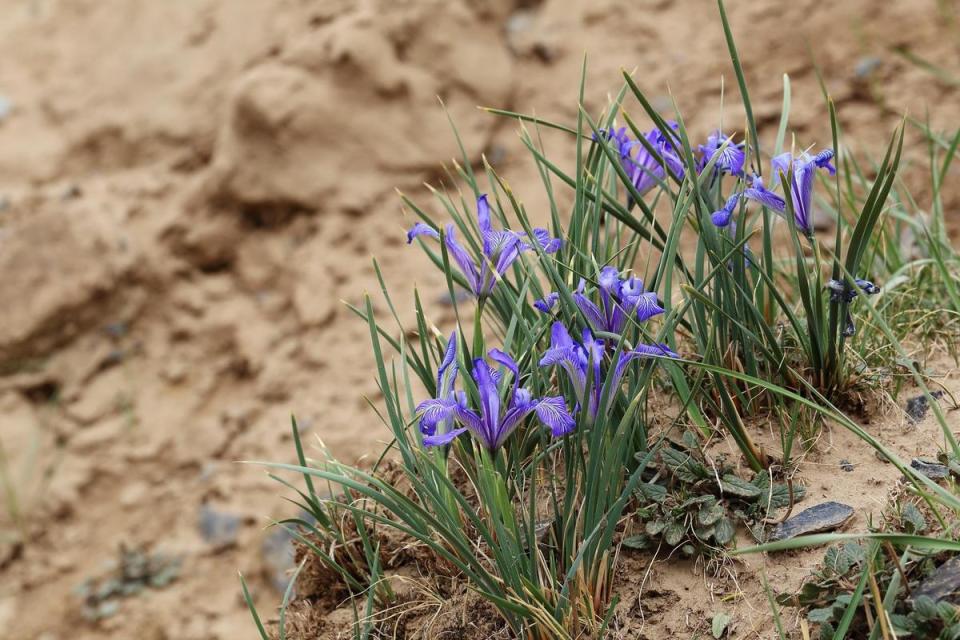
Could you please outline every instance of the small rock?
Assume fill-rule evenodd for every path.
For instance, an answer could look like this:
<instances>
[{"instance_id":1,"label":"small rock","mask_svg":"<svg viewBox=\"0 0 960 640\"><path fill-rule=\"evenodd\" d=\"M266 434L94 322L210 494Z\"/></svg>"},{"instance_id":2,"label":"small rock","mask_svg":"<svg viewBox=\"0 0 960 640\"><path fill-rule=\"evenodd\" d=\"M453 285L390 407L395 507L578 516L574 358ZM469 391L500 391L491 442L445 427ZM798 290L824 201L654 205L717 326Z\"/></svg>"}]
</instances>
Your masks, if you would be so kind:
<instances>
[{"instance_id":1,"label":"small rock","mask_svg":"<svg viewBox=\"0 0 960 640\"><path fill-rule=\"evenodd\" d=\"M857 79L865 79L872 75L880 66L882 62L881 59L875 56L865 56L858 59L858 60L854 68L854 74Z\"/></svg>"},{"instance_id":2,"label":"small rock","mask_svg":"<svg viewBox=\"0 0 960 640\"><path fill-rule=\"evenodd\" d=\"M106 335L112 338L118 339L126 336L129 330L128 322L120 321L109 323L103 327L103 330Z\"/></svg>"},{"instance_id":3,"label":"small rock","mask_svg":"<svg viewBox=\"0 0 960 640\"><path fill-rule=\"evenodd\" d=\"M949 471L948 467L934 460L919 458L914 458L910 463L912 468L921 474L933 480L939 480L945 478L949 475Z\"/></svg>"},{"instance_id":4,"label":"small rock","mask_svg":"<svg viewBox=\"0 0 960 640\"><path fill-rule=\"evenodd\" d=\"M291 576L290 571L295 567L294 550L291 533L287 529L278 526L273 528L263 541L261 548L261 553L266 564L268 565L272 584L278 592L283 593L288 586Z\"/></svg>"},{"instance_id":5,"label":"small rock","mask_svg":"<svg viewBox=\"0 0 960 640\"><path fill-rule=\"evenodd\" d=\"M71 571L76 568L76 562L72 559L61 554L56 554L50 557L50 566L58 572L61 573L66 573Z\"/></svg>"},{"instance_id":6,"label":"small rock","mask_svg":"<svg viewBox=\"0 0 960 640\"><path fill-rule=\"evenodd\" d=\"M74 451L81 452L103 446L122 437L123 433L129 424L125 416L117 416L103 420L92 426L81 429L74 435L70 436L69 445Z\"/></svg>"},{"instance_id":7,"label":"small rock","mask_svg":"<svg viewBox=\"0 0 960 640\"><path fill-rule=\"evenodd\" d=\"M109 415L124 409L125 392L129 389L129 379L125 371L119 368L110 368L96 378L82 390L82 395L65 407L67 415L72 419L83 425L89 425Z\"/></svg>"},{"instance_id":8,"label":"small rock","mask_svg":"<svg viewBox=\"0 0 960 640\"><path fill-rule=\"evenodd\" d=\"M61 198L65 201L75 199L81 197L83 192L79 185L72 184L65 188Z\"/></svg>"},{"instance_id":9,"label":"small rock","mask_svg":"<svg viewBox=\"0 0 960 640\"><path fill-rule=\"evenodd\" d=\"M926 395L920 394L908 400L905 407L906 412L912 422L917 423L924 419L930 407ZM938 400L944 395L944 391L935 391L930 394L933 398Z\"/></svg>"},{"instance_id":10,"label":"small rock","mask_svg":"<svg viewBox=\"0 0 960 640\"><path fill-rule=\"evenodd\" d=\"M305 278L296 283L293 293L293 300L294 308L303 325L308 326L322 326L329 322L336 310L335 299L331 294L331 287L326 275L322 275L317 271L313 271L315 278L309 279Z\"/></svg>"},{"instance_id":11,"label":"small rock","mask_svg":"<svg viewBox=\"0 0 960 640\"><path fill-rule=\"evenodd\" d=\"M790 518L776 527L770 535L770 541L784 540L807 534L824 532L838 529L851 519L854 514L854 509L850 506L838 502L830 501L813 506Z\"/></svg>"},{"instance_id":12,"label":"small rock","mask_svg":"<svg viewBox=\"0 0 960 640\"><path fill-rule=\"evenodd\" d=\"M127 507L135 506L143 501L148 492L148 488L143 482L139 482L130 485L124 488L119 497L119 502L122 506Z\"/></svg>"},{"instance_id":13,"label":"small rock","mask_svg":"<svg viewBox=\"0 0 960 640\"><path fill-rule=\"evenodd\" d=\"M179 385L187 378L187 366L181 361L172 361L165 366L161 374L164 379L171 385Z\"/></svg>"},{"instance_id":14,"label":"small rock","mask_svg":"<svg viewBox=\"0 0 960 640\"><path fill-rule=\"evenodd\" d=\"M455 303L459 305L468 301L473 297L472 293L464 289L454 289L454 294L451 298L451 294L447 291L437 296L436 300L440 304L451 307L455 306Z\"/></svg>"},{"instance_id":15,"label":"small rock","mask_svg":"<svg viewBox=\"0 0 960 640\"><path fill-rule=\"evenodd\" d=\"M840 467L842 471L847 472L853 472L855 467L851 462L843 458L840 462Z\"/></svg>"},{"instance_id":16,"label":"small rock","mask_svg":"<svg viewBox=\"0 0 960 640\"><path fill-rule=\"evenodd\" d=\"M927 596L938 601L960 592L960 557L955 556L944 563L926 578L921 583L913 592L913 598L920 596Z\"/></svg>"},{"instance_id":17,"label":"small rock","mask_svg":"<svg viewBox=\"0 0 960 640\"><path fill-rule=\"evenodd\" d=\"M241 519L238 515L219 511L204 503L200 508L198 520L198 529L206 542L217 548L222 548L235 544L238 536L241 523Z\"/></svg>"},{"instance_id":18,"label":"small rock","mask_svg":"<svg viewBox=\"0 0 960 640\"><path fill-rule=\"evenodd\" d=\"M509 16L506 22L505 28L508 34L512 34L529 30L533 25L535 16L534 12L521 10L516 12Z\"/></svg>"},{"instance_id":19,"label":"small rock","mask_svg":"<svg viewBox=\"0 0 960 640\"><path fill-rule=\"evenodd\" d=\"M11 100L6 96L0 95L0 121L5 120L10 114L13 108L13 104Z\"/></svg>"},{"instance_id":20,"label":"small rock","mask_svg":"<svg viewBox=\"0 0 960 640\"><path fill-rule=\"evenodd\" d=\"M13 628L14 620L16 619L17 607L17 603L15 599L10 596L0 600L0 628Z\"/></svg>"},{"instance_id":21,"label":"small rock","mask_svg":"<svg viewBox=\"0 0 960 640\"><path fill-rule=\"evenodd\" d=\"M19 300L29 291L29 304L8 304L0 330L0 359L13 360L44 356L60 345L79 335L99 320L110 304L133 300L118 283L139 263L131 256L121 256L115 249L121 232L119 225L93 224L91 210L62 211L60 207L41 207L38 211L4 227L4 247L0 255L0 270L5 276L0 282L0 297L6 300Z\"/></svg>"}]
</instances>

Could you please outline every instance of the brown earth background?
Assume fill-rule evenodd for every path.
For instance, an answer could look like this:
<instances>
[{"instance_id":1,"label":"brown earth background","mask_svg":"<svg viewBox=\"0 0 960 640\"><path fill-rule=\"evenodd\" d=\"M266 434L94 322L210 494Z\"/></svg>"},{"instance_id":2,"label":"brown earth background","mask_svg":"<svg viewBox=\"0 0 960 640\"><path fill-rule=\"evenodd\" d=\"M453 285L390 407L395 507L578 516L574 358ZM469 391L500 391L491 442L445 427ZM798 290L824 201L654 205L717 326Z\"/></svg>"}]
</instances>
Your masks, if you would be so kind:
<instances>
[{"instance_id":1,"label":"brown earth background","mask_svg":"<svg viewBox=\"0 0 960 640\"><path fill-rule=\"evenodd\" d=\"M293 515L278 486L242 460L294 461L288 421L293 412L310 440L316 435L347 462L378 452L387 433L363 398L377 398L366 326L343 305L379 289L370 259L377 256L405 320L412 318L411 284L417 283L440 324L444 285L421 253L404 245L404 229L413 219L402 212L395 187L439 213L421 184L444 181L440 166L456 155L456 146L437 98L441 97L476 162L484 152L532 212L546 212L542 187L510 121L477 110L476 105L497 106L569 122L574 119L581 62L588 55L587 109L596 114L620 85L620 67L635 68L637 82L665 110L675 98L691 131L701 136L717 126L722 86L732 104L737 92L714 2L706 0L562 1L398 0L3 0L0 4L0 367L0 438L28 533L26 545L11 544L10 494L0 498L0 638L58 640L73 638L221 639L255 637L240 595L237 570L248 576L257 601L269 611L289 561L263 526L271 519ZM793 80L793 128L800 146L829 144L829 122L814 71L814 57L836 102L849 144L866 153L882 149L904 110L940 129L957 128L957 87L912 65L894 50L906 49L949 70L960 69L960 45L954 2L853 0L843 2L730 0L728 8L763 133L772 136L779 116L783 72ZM124 600L118 612L96 624L83 620L74 588L115 556L120 545L166 550L184 558L179 579L168 587ZM546 136L547 151L564 167L572 163L569 137ZM728 106L723 117L728 129L742 130L743 113ZM956 228L957 188L947 184L948 216ZM925 150L910 159L919 170Z\"/></svg>"}]
</instances>

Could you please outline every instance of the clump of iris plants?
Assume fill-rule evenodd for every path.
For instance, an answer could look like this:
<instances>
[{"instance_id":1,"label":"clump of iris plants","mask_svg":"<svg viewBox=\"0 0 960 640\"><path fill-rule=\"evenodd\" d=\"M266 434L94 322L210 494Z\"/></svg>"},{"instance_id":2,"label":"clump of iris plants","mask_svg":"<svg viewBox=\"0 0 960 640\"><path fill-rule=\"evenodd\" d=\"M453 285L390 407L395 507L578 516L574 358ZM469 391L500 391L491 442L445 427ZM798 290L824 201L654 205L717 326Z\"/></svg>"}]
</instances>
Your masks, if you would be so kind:
<instances>
[{"instance_id":1,"label":"clump of iris plants","mask_svg":"<svg viewBox=\"0 0 960 640\"><path fill-rule=\"evenodd\" d=\"M915 472L837 406L864 375L857 326L867 326L901 348L873 301L884 297L881 276L891 274L878 249L902 151L903 129L898 129L869 181L847 155L832 101L823 110L831 143L786 149L790 107L789 80L777 135L759 136L722 1L720 11L746 116L744 132L721 126L701 137L689 133L679 110L664 118L628 72L622 92L598 115L581 109L575 122L559 123L492 108L490 112L516 120L548 195L549 209L532 213L489 163L476 170L466 154L455 166L456 190L437 190L433 207L402 197L406 210L417 218L405 235L443 275L454 316L437 327L416 288L411 296L394 297L380 278L389 320L376 316L371 298L352 310L368 324L381 398L371 403L393 437L385 455L392 472L344 465L325 452L319 461L308 460L294 428L299 465L270 464L270 468L303 474L297 504L312 517L288 521L298 539L359 598L364 593L367 613L396 604L385 582L378 532L388 527L430 558L432 574L437 566L494 606L513 637L535 639L602 637L620 625L615 606L618 548L627 542L650 549L691 545L698 552L735 553L736 529L774 520L804 494L793 461L796 435L828 422L850 430L897 467L931 508L960 509L958 496ZM684 432L684 450L699 451L718 438L730 438L740 456L718 466L679 452L669 438ZM563 168L546 156L539 141L550 131L576 151L573 167ZM778 424L779 447L757 445L756 425ZM369 637L375 621L357 613L356 637ZM835 227L831 238L817 232L814 219L825 214ZM637 521L645 523L643 534L657 545L643 545L629 535ZM940 411L945 443L956 455L960 450ZM407 326L395 309L412 305L416 324ZM805 544L803 537L770 544L783 548ZM334 498L318 491L315 482L335 488ZM924 389L923 375L911 367L913 378Z\"/></svg>"}]
</instances>

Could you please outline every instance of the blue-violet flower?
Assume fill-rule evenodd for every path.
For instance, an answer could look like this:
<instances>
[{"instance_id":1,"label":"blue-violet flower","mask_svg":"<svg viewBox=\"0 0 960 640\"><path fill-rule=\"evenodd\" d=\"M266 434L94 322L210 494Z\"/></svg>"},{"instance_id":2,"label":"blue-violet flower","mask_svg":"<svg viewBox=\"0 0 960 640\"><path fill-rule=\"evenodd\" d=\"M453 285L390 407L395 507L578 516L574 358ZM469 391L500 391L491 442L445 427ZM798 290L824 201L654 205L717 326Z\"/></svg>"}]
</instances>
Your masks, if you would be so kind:
<instances>
[{"instance_id":1,"label":"blue-violet flower","mask_svg":"<svg viewBox=\"0 0 960 640\"><path fill-rule=\"evenodd\" d=\"M608 393L615 393L619 385L627 365L634 359L660 356L674 358L680 357L665 344L653 345L640 344L633 350L619 353L612 371L608 372L609 381L602 375L601 370L605 347L604 341L595 339L589 329L584 329L581 342L577 342L572 339L562 322L556 322L552 325L550 348L546 351L539 364L544 367L558 365L566 372L576 397L578 410L585 410L588 420L592 423L601 404L604 388L609 389ZM592 381L589 389L587 381Z\"/></svg>"},{"instance_id":2,"label":"blue-violet flower","mask_svg":"<svg viewBox=\"0 0 960 640\"><path fill-rule=\"evenodd\" d=\"M734 143L731 136L724 135L720 130L716 130L707 137L706 143L698 146L698 150L701 154L698 163L698 173L702 173L713 157L717 155L714 167L714 173L727 173L734 176L742 177L744 173L743 169L745 161L744 143ZM724 143L729 141L728 145L722 149Z\"/></svg>"},{"instance_id":3,"label":"blue-violet flower","mask_svg":"<svg viewBox=\"0 0 960 640\"><path fill-rule=\"evenodd\" d=\"M830 303L840 303L844 302L848 305L858 296L860 291L867 295L874 295L880 292L880 287L868 280L858 278L854 280L855 287L851 287L848 281L844 281L832 279L824 286L830 293ZM856 328L853 322L848 306L846 310L845 324L841 334L845 337L853 337L856 333Z\"/></svg>"},{"instance_id":4,"label":"blue-violet flower","mask_svg":"<svg viewBox=\"0 0 960 640\"><path fill-rule=\"evenodd\" d=\"M491 222L490 209L486 194L482 194L477 201L478 226L481 234L483 254L479 263L457 242L454 225L448 225L444 235L445 244L466 280L471 291L480 299L491 294L498 278L502 277L519 256L521 252L533 249L529 235L525 233L519 233L508 229L494 230ZM555 253L563 242L558 238L551 237L546 229L537 228L533 230L533 241L537 243L545 253ZM439 240L440 234L436 229L419 221L407 232L407 241L409 245L417 236L426 235Z\"/></svg>"},{"instance_id":5,"label":"blue-violet flower","mask_svg":"<svg viewBox=\"0 0 960 640\"><path fill-rule=\"evenodd\" d=\"M813 236L812 200L814 173L819 168L825 169L833 176L837 169L830 163L835 154L832 149L827 149L814 156L804 152L795 157L789 151L772 158L773 174L779 184L781 174L788 178L793 209L795 226L807 236ZM723 208L713 213L711 217L713 224L719 227L727 226L741 197L757 201L785 217L787 209L784 199L766 187L762 178L754 175L751 182L751 186L729 197Z\"/></svg>"},{"instance_id":6,"label":"blue-violet flower","mask_svg":"<svg viewBox=\"0 0 960 640\"><path fill-rule=\"evenodd\" d=\"M681 179L684 174L684 165L671 140L655 127L645 134L644 138L660 157L659 159L650 153L647 147L629 136L625 127L614 130L599 130L603 138L613 143L619 151L621 165L638 193L644 194L666 177L665 166ZM678 129L678 123L669 120L668 125L674 130Z\"/></svg>"},{"instance_id":7,"label":"blue-violet flower","mask_svg":"<svg viewBox=\"0 0 960 640\"><path fill-rule=\"evenodd\" d=\"M600 299L600 307L584 295L585 282L581 280L577 289L573 292L572 297L594 331L621 334L626 327L628 319L634 316L638 322L644 322L654 316L664 312L655 293L645 291L642 279L631 277L622 278L615 267L607 266L602 269L598 279ZM559 300L559 293L553 292L543 299L534 302L534 306L542 312L549 313Z\"/></svg>"},{"instance_id":8,"label":"blue-violet flower","mask_svg":"<svg viewBox=\"0 0 960 640\"><path fill-rule=\"evenodd\" d=\"M421 416L420 425L425 447L446 445L468 430L491 452L496 451L513 431L530 413L534 413L540 422L549 427L553 436L558 437L571 432L576 425L561 395L535 399L529 391L519 386L519 371L517 363L505 352L494 348L488 354L490 359L506 368L512 376L511 385L503 392L500 388L501 374L481 358L474 359L471 374L477 388L480 410L476 411L468 407L466 394L462 391L453 392L456 375L456 340L452 336L444 360L438 378L438 397L424 401L415 410ZM454 423L462 425L458 428L445 428Z\"/></svg>"}]
</instances>

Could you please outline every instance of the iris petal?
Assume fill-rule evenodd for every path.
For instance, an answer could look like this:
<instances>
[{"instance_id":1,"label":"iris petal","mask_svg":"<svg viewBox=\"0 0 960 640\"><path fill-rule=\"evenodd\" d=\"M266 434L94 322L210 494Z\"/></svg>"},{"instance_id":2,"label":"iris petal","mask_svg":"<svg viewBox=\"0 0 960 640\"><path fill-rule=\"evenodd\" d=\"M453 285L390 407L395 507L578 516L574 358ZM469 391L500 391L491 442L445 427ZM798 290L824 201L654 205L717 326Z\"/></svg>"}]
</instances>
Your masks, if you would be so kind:
<instances>
[{"instance_id":1,"label":"iris petal","mask_svg":"<svg viewBox=\"0 0 960 640\"><path fill-rule=\"evenodd\" d=\"M420 403L416 408L416 413L420 414L420 428L422 433L426 435L434 435L436 432L436 428L439 423L450 418L454 415L457 406L456 402L444 399L430 399Z\"/></svg>"},{"instance_id":2,"label":"iris petal","mask_svg":"<svg viewBox=\"0 0 960 640\"><path fill-rule=\"evenodd\" d=\"M516 393L519 382L519 369L517 363L510 355L499 349L493 349L489 351L488 356L494 361L504 366L512 373L514 393Z\"/></svg>"},{"instance_id":3,"label":"iris petal","mask_svg":"<svg viewBox=\"0 0 960 640\"><path fill-rule=\"evenodd\" d=\"M755 176L751 187L743 191L743 196L755 201L759 202L778 213L783 214L786 209L786 204L783 198L774 193L765 187L762 178Z\"/></svg>"},{"instance_id":4,"label":"iris petal","mask_svg":"<svg viewBox=\"0 0 960 640\"><path fill-rule=\"evenodd\" d=\"M545 297L545 298L534 301L534 307L544 313L550 313L557 303L559 299L559 292L552 292Z\"/></svg>"},{"instance_id":5,"label":"iris petal","mask_svg":"<svg viewBox=\"0 0 960 640\"><path fill-rule=\"evenodd\" d=\"M539 228L535 228L533 231L533 238L539 245L544 252L548 254L554 253L560 249L562 245L562 240L559 238L552 237L547 229ZM530 245L524 244L523 249L533 248Z\"/></svg>"},{"instance_id":6,"label":"iris petal","mask_svg":"<svg viewBox=\"0 0 960 640\"><path fill-rule=\"evenodd\" d=\"M814 174L816 166L812 160L799 160L794 163L793 181L791 185L791 195L794 208L795 226L808 235L812 234L811 206Z\"/></svg>"},{"instance_id":7,"label":"iris petal","mask_svg":"<svg viewBox=\"0 0 960 640\"><path fill-rule=\"evenodd\" d=\"M606 331L606 320L604 315L596 305L581 293L574 293L573 298L575 303L595 331Z\"/></svg>"},{"instance_id":8,"label":"iris petal","mask_svg":"<svg viewBox=\"0 0 960 640\"><path fill-rule=\"evenodd\" d=\"M664 313L664 308L660 305L656 294L652 292L646 292L639 296L637 301L636 310L637 318L639 322L644 322L657 315Z\"/></svg>"},{"instance_id":9,"label":"iris petal","mask_svg":"<svg viewBox=\"0 0 960 640\"><path fill-rule=\"evenodd\" d=\"M428 447L441 446L449 444L456 438L468 430L467 428L458 428L442 434L424 436L423 441L424 446Z\"/></svg>"},{"instance_id":10,"label":"iris petal","mask_svg":"<svg viewBox=\"0 0 960 640\"><path fill-rule=\"evenodd\" d=\"M492 375L491 368L482 358L476 358L474 362L472 375L477 385L485 438L488 443L494 443L499 429L500 411L500 399L497 384ZM490 449L494 448L494 444L490 444Z\"/></svg>"},{"instance_id":11,"label":"iris petal","mask_svg":"<svg viewBox=\"0 0 960 640\"><path fill-rule=\"evenodd\" d=\"M486 194L481 194L477 200L477 208L478 226L482 233L485 234L492 231L492 226L490 216L490 208Z\"/></svg>"},{"instance_id":12,"label":"iris petal","mask_svg":"<svg viewBox=\"0 0 960 640\"><path fill-rule=\"evenodd\" d=\"M453 225L447 225L445 236L445 243L449 252L453 257L467 281L472 291L477 295L481 295L481 282L476 263L473 259L456 240L455 230Z\"/></svg>"},{"instance_id":13,"label":"iris petal","mask_svg":"<svg viewBox=\"0 0 960 640\"><path fill-rule=\"evenodd\" d=\"M830 176L836 175L836 168L831 163L832 158L833 160L835 154L833 149L826 149L818 153L814 158L814 162L818 168L826 168Z\"/></svg>"},{"instance_id":14,"label":"iris petal","mask_svg":"<svg viewBox=\"0 0 960 640\"><path fill-rule=\"evenodd\" d=\"M445 350L444 357L438 369L437 382L437 393L441 395L445 392L452 391L454 382L457 375L456 354L457 348L457 335L455 331L451 333Z\"/></svg>"},{"instance_id":15,"label":"iris petal","mask_svg":"<svg viewBox=\"0 0 960 640\"><path fill-rule=\"evenodd\" d=\"M743 193L734 193L727 200L723 208L711 214L711 222L718 227L727 227L730 223L735 209Z\"/></svg>"},{"instance_id":16,"label":"iris petal","mask_svg":"<svg viewBox=\"0 0 960 640\"><path fill-rule=\"evenodd\" d=\"M539 420L551 430L551 434L555 437L560 437L569 433L574 430L576 423L574 419L570 414L567 408L565 400L560 396L552 396L541 399L535 406L534 410Z\"/></svg>"},{"instance_id":17,"label":"iris petal","mask_svg":"<svg viewBox=\"0 0 960 640\"><path fill-rule=\"evenodd\" d=\"M415 238L423 235L427 235L438 240L440 238L440 234L432 227L422 222L418 222L407 232L407 243L411 244Z\"/></svg>"}]
</instances>

